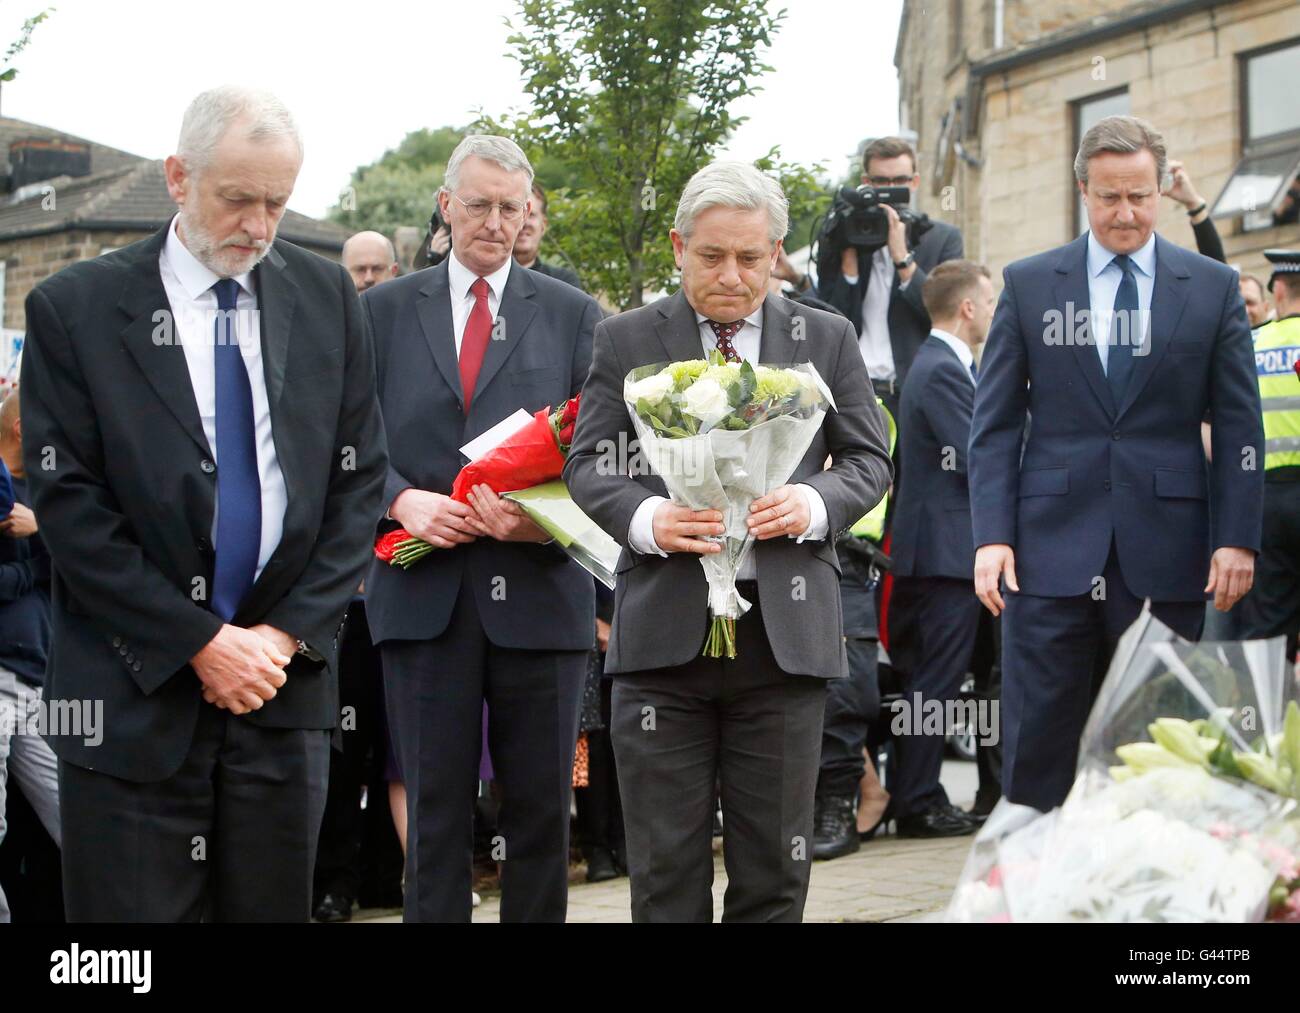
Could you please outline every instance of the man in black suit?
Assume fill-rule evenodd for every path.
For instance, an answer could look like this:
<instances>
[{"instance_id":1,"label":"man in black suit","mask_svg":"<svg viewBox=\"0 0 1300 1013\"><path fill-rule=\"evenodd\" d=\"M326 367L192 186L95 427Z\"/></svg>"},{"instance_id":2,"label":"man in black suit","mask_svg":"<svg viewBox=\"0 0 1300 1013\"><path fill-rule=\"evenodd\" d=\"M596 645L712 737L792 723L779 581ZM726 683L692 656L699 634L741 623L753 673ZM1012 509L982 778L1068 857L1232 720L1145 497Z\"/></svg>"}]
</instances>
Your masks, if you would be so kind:
<instances>
[{"instance_id":1,"label":"man in black suit","mask_svg":"<svg viewBox=\"0 0 1300 1013\"><path fill-rule=\"evenodd\" d=\"M671 235L683 288L668 298L605 320L597 327L593 363L564 477L577 504L623 545L605 672L614 675L611 725L623 802L634 921L711 921L713 911L711 842L716 781L720 781L728 882L724 921L798 921L802 917L812 857L813 803L827 681L847 675L834 538L878 502L890 484L891 470L884 430L848 320L770 294L766 287L787 229L788 207L779 185L749 164L718 161L699 170L683 191ZM730 358L775 365L811 361L830 388L836 403L788 482L754 501L748 524L758 542L738 574L738 589L754 605L736 624L736 658L702 658L708 618L708 585L697 555L719 551L718 543L701 536L722 534L721 511L690 509L668 500L663 480L638 466L635 434L622 393L629 370L656 362L698 359L715 349Z\"/></svg>"},{"instance_id":2,"label":"man in black suit","mask_svg":"<svg viewBox=\"0 0 1300 1013\"><path fill-rule=\"evenodd\" d=\"M374 386L372 350L347 271L274 236L302 162L302 147L288 109L269 94L225 86L199 95L186 112L176 155L166 159L167 185L181 212L152 238L61 271L29 294L22 380L25 461L37 515L54 563L53 642L47 695L64 707L103 703L102 743L61 729L50 737L60 762L66 903L70 921L307 920L315 845L325 798L330 730L339 724L334 639L369 552L387 460Z\"/></svg>"},{"instance_id":3,"label":"man in black suit","mask_svg":"<svg viewBox=\"0 0 1300 1013\"><path fill-rule=\"evenodd\" d=\"M510 252L529 206L532 169L518 145L503 137L472 135L455 148L438 201L453 234L451 253L443 263L372 289L361 301L375 333L380 397L392 453L384 497L390 518L435 548L408 571L375 561L367 578L367 610L372 635L381 648L389 714L409 802L405 915L411 921L469 921L471 913L472 816L480 758L482 706L487 701L489 748L503 799L494 856L502 864L503 920L562 921L566 913L570 784L588 650L595 640L593 580L514 505L480 484L466 505L447 496L464 460L459 448L514 412L556 407L579 390L590 366L592 331L601 314L595 302L576 288L516 265Z\"/></svg>"},{"instance_id":4,"label":"man in black suit","mask_svg":"<svg viewBox=\"0 0 1300 1013\"><path fill-rule=\"evenodd\" d=\"M539 253L542 240L548 228L547 209L547 198L542 186L534 181L531 192L532 200L528 214L518 232L513 250L513 256L517 264L561 281L582 290L581 282L575 272L562 266L548 263L540 259Z\"/></svg>"},{"instance_id":5,"label":"man in black suit","mask_svg":"<svg viewBox=\"0 0 1300 1013\"><path fill-rule=\"evenodd\" d=\"M920 734L925 706L934 701L942 708L956 697L970 667L983 611L974 593L972 573L974 559L966 459L976 384L975 350L985 339L997 300L986 269L965 259L941 263L924 282L923 295L932 324L931 334L920 346L902 391L900 437L903 476L898 484L892 549L894 581L890 654L899 658L903 673L904 712L895 715L897 762L891 793L900 836L924 837L954 836L974 832L978 823L950 803L939 779L947 728L936 734Z\"/></svg>"},{"instance_id":6,"label":"man in black suit","mask_svg":"<svg viewBox=\"0 0 1300 1013\"><path fill-rule=\"evenodd\" d=\"M928 273L939 263L963 257L962 234L954 227L938 220L910 246L908 228L891 205L880 205L889 220L888 244L874 250L836 249L825 243L818 264L818 288L821 296L852 320L873 387L893 416L898 419L898 396L915 354L931 330L921 291ZM914 198L921 184L913 148L901 138L887 137L875 140L864 148L862 182L873 187L908 186Z\"/></svg>"}]
</instances>

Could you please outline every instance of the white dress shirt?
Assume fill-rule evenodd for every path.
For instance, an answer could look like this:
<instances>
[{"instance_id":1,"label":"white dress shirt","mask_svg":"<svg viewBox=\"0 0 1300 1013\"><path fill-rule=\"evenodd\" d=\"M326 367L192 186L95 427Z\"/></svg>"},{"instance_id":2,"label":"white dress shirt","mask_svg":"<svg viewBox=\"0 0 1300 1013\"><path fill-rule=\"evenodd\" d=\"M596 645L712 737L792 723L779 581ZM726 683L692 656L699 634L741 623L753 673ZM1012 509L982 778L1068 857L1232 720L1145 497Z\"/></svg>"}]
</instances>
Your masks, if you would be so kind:
<instances>
[{"instance_id":1,"label":"white dress shirt","mask_svg":"<svg viewBox=\"0 0 1300 1013\"><path fill-rule=\"evenodd\" d=\"M656 553L664 557L669 554L658 546L653 533L653 515L658 505L668 500L663 496L651 495L642 502L634 513L628 532L628 546L641 554ZM762 304L745 319L740 330L731 340L733 347L742 359L755 363L759 362L763 315ZM801 533L790 532L787 537L794 537L800 542L810 538L816 540L824 539L828 532L828 516L823 499L813 487L802 483L797 486L805 492L809 507L810 522L806 530ZM705 358L717 349L717 337L706 316L697 312L696 315ZM751 551L737 575L737 579L754 579L756 574L755 557Z\"/></svg>"},{"instance_id":2,"label":"white dress shirt","mask_svg":"<svg viewBox=\"0 0 1300 1013\"><path fill-rule=\"evenodd\" d=\"M872 256L870 266L871 272L867 282L862 304L862 328L859 337L859 347L871 379L894 380L897 374L893 356L888 323L888 313L896 270L888 246L876 250Z\"/></svg>"},{"instance_id":3,"label":"white dress shirt","mask_svg":"<svg viewBox=\"0 0 1300 1013\"><path fill-rule=\"evenodd\" d=\"M949 332L938 328L932 328L930 333L950 347L961 361L974 384L974 375L970 373L974 362L973 350L963 340Z\"/></svg>"},{"instance_id":4,"label":"white dress shirt","mask_svg":"<svg viewBox=\"0 0 1300 1013\"><path fill-rule=\"evenodd\" d=\"M459 359L465 327L477 299L470 289L479 276L463 265L458 259L453 248L449 255L448 273L456 354ZM489 286L488 301L489 311L494 324L499 312L503 290L508 278L513 258L508 256L502 267L485 278Z\"/></svg>"},{"instance_id":5,"label":"white dress shirt","mask_svg":"<svg viewBox=\"0 0 1300 1013\"><path fill-rule=\"evenodd\" d=\"M1124 273L1113 261L1116 255L1105 248L1090 229L1087 244L1087 266L1089 290L1091 331L1098 350L1103 372L1107 372L1109 349L1108 341L1116 296ZM1155 232L1153 231L1144 245L1130 255L1138 292L1139 313L1144 341L1149 330L1149 318L1154 285L1156 260Z\"/></svg>"},{"instance_id":6,"label":"white dress shirt","mask_svg":"<svg viewBox=\"0 0 1300 1013\"><path fill-rule=\"evenodd\" d=\"M182 344L203 430L216 465L220 467L220 449L216 440L215 339L217 296L211 287L221 278L198 260L183 244L177 233L177 216L173 220L159 260L160 274L174 318L175 336ZM251 385L257 459L261 490L261 539L255 580L280 542L288 493L275 450L263 362L258 303L250 271L233 278L239 285L234 328ZM216 543L219 496L212 519L211 537Z\"/></svg>"}]
</instances>

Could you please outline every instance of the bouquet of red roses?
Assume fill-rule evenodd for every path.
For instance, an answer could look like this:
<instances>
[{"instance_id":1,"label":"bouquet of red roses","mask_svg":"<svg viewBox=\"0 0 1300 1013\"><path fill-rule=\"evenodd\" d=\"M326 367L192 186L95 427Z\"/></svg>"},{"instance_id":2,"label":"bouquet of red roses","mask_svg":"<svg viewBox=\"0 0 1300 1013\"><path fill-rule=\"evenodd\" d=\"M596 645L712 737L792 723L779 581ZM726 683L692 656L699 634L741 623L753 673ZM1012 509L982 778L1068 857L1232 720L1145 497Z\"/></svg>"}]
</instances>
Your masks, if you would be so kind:
<instances>
[{"instance_id":1,"label":"bouquet of red roses","mask_svg":"<svg viewBox=\"0 0 1300 1013\"><path fill-rule=\"evenodd\" d=\"M580 394L567 401L556 410L544 409L536 413L531 421L481 457L465 466L455 479L450 497L467 505L469 489L483 483L498 494L527 488L558 478L562 473L567 453L571 444L579 408Z\"/></svg>"},{"instance_id":2,"label":"bouquet of red roses","mask_svg":"<svg viewBox=\"0 0 1300 1013\"><path fill-rule=\"evenodd\" d=\"M538 411L531 421L484 455L464 467L453 483L451 498L468 505L468 491L478 484L486 484L498 494L529 488L559 478L572 440L579 408L580 394L568 400L553 412L549 408ZM401 528L382 534L376 541L374 551L377 558L392 565L399 565L406 569L432 551L432 546Z\"/></svg>"}]
</instances>

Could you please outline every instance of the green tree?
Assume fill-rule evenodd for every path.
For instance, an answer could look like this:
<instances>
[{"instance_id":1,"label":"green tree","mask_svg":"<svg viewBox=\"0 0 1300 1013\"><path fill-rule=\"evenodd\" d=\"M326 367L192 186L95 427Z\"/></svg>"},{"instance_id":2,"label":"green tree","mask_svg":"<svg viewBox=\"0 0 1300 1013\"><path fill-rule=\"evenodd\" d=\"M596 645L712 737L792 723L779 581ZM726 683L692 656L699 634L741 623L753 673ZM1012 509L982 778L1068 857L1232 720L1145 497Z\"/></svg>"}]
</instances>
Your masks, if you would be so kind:
<instances>
[{"instance_id":1,"label":"green tree","mask_svg":"<svg viewBox=\"0 0 1300 1013\"><path fill-rule=\"evenodd\" d=\"M743 120L728 112L733 100L758 90L752 82L769 68L758 57L786 15L747 0L647 0L634 6L615 0L520 0L520 27L508 38L533 104L530 111L497 121L497 128L514 136L531 156L579 167L577 183L552 195L547 244L557 246L580 271L587 286L623 307L640 306L646 288L668 288L676 270L666 238L682 187ZM776 149L762 163L794 188L793 197L801 216L810 191L823 191L809 170L778 165Z\"/></svg>"},{"instance_id":2,"label":"green tree","mask_svg":"<svg viewBox=\"0 0 1300 1013\"><path fill-rule=\"evenodd\" d=\"M0 60L0 83L6 83L14 80L18 72L14 65L16 58L29 44L34 30L52 14L56 11L56 8L48 8L25 20L19 32L19 36L8 46Z\"/></svg>"},{"instance_id":3,"label":"green tree","mask_svg":"<svg viewBox=\"0 0 1300 1013\"><path fill-rule=\"evenodd\" d=\"M354 170L348 184L340 193L339 201L328 212L329 219L354 230L375 230L390 237L398 226L424 226L432 212L435 193L442 184L447 162L451 153L469 129L445 126L434 129L421 129L408 133L398 146L385 152L377 161Z\"/></svg>"}]
</instances>

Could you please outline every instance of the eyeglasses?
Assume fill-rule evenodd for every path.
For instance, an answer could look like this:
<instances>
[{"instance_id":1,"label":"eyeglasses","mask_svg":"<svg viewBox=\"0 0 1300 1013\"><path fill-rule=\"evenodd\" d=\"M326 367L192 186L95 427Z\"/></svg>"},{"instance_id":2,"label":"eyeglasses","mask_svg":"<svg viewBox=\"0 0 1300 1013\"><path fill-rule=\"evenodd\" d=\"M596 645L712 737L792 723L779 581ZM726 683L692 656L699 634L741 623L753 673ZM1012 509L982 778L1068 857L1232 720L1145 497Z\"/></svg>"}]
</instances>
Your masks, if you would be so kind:
<instances>
[{"instance_id":1,"label":"eyeglasses","mask_svg":"<svg viewBox=\"0 0 1300 1013\"><path fill-rule=\"evenodd\" d=\"M910 184L912 179L912 175L904 175L900 176L892 177L869 176L869 181L872 186L880 187L891 186L906 186Z\"/></svg>"},{"instance_id":2,"label":"eyeglasses","mask_svg":"<svg viewBox=\"0 0 1300 1013\"><path fill-rule=\"evenodd\" d=\"M526 206L525 202L513 201L494 202L481 199L466 201L455 194L451 195L462 204L471 218L482 219L488 216L493 208L498 208L502 221L514 221L521 217Z\"/></svg>"}]
</instances>

